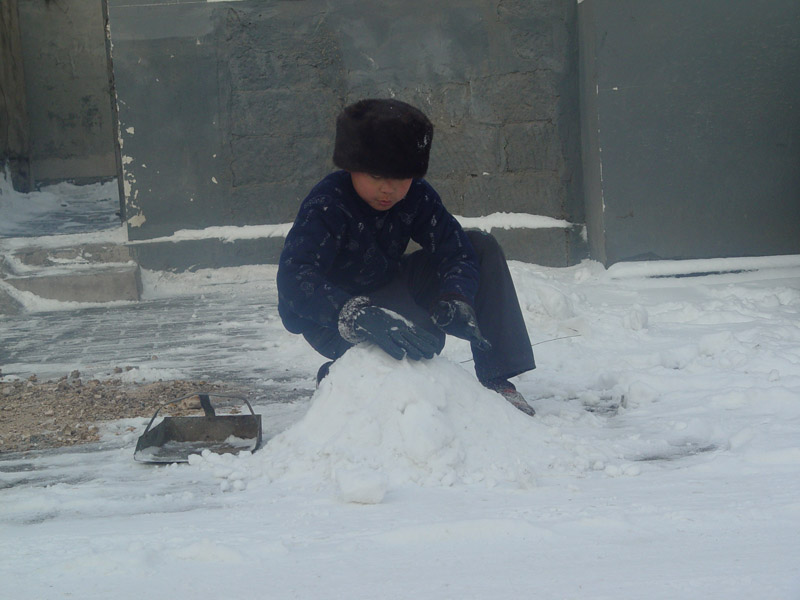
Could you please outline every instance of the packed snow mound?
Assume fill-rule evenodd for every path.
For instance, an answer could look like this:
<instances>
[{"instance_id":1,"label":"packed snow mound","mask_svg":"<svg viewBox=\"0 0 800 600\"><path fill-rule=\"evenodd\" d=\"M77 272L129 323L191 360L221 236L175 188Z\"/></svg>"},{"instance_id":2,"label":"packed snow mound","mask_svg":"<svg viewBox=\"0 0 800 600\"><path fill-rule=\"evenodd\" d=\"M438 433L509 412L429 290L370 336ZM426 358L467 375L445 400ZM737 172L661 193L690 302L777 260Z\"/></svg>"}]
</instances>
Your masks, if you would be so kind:
<instances>
[{"instance_id":1,"label":"packed snow mound","mask_svg":"<svg viewBox=\"0 0 800 600\"><path fill-rule=\"evenodd\" d=\"M421 361L397 361L375 347L360 344L338 359L313 396L308 411L290 427L267 442L260 452L218 455L206 451L190 457L190 465L214 473L224 491L241 490L278 481L332 486L344 502L380 503L387 491L409 484L427 486L482 485L487 487L504 486L520 489L532 488L544 477L602 472L611 477L639 475L638 455L654 451L648 439L618 440L612 431L603 442L596 438L606 419L588 411L568 409L564 415L556 402L545 403L544 412L533 419L512 406L501 396L480 386L470 369L441 356ZM563 432L565 424L573 428L580 423L586 436ZM719 445L711 440L705 446Z\"/></svg>"},{"instance_id":2,"label":"packed snow mound","mask_svg":"<svg viewBox=\"0 0 800 600\"><path fill-rule=\"evenodd\" d=\"M442 357L421 361L397 361L374 347L361 345L352 349L335 363L315 394L306 416L288 430L272 439L261 455L271 477L289 477L313 472L338 484L343 496L366 495L365 501L381 497L376 490L408 483L431 485L486 482L490 484L506 482L528 487L534 483L537 455L541 461L540 424L512 406L499 395L482 387L473 375L464 368Z\"/></svg>"}]
</instances>

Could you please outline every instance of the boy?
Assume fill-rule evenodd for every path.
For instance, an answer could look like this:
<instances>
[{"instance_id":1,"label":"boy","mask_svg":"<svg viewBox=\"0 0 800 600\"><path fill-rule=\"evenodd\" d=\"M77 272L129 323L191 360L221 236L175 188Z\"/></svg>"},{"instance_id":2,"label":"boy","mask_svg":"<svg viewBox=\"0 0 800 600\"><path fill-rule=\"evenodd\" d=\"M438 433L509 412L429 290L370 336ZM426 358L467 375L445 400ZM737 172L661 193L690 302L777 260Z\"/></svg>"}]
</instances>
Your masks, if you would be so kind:
<instances>
[{"instance_id":1,"label":"boy","mask_svg":"<svg viewBox=\"0 0 800 600\"><path fill-rule=\"evenodd\" d=\"M370 341L397 359L420 360L441 352L447 333L471 342L477 377L484 386L498 392L519 409L533 417L534 411L507 379L536 367L531 347L504 255L492 235L463 231L453 216L448 213L435 190L425 180L434 126L423 113L411 105L392 99L367 99L346 107L337 119L333 162L342 170L328 175L312 189L300 208L281 255L277 278L280 316L289 332L302 334L312 347L332 361L323 364L317 376L318 383L327 373L330 364L356 343ZM404 253L411 238L423 248L411 254Z\"/></svg>"}]
</instances>

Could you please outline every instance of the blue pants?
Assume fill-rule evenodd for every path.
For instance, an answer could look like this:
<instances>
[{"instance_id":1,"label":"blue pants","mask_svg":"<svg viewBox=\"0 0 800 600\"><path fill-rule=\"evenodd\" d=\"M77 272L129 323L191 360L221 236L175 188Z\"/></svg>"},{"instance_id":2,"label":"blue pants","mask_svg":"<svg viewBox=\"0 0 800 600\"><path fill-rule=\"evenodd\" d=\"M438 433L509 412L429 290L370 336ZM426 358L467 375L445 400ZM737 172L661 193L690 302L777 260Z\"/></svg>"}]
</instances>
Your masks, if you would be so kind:
<instances>
[{"instance_id":1,"label":"blue pants","mask_svg":"<svg viewBox=\"0 0 800 600\"><path fill-rule=\"evenodd\" d=\"M498 378L506 379L536 368L533 353L515 290L503 251L492 235L476 231L467 231L467 235L475 250L479 265L480 281L475 300L475 307L479 328L492 345L490 351L481 351L472 346L476 375L483 382ZM399 274L387 285L368 295L373 304L395 311L421 328L430 332L440 340L439 353L444 346L446 335L431 321L428 309L437 296L439 289L438 277L426 251L420 250L405 257ZM353 346L339 335L338 329L313 326L302 333L306 340L322 355L335 360Z\"/></svg>"}]
</instances>

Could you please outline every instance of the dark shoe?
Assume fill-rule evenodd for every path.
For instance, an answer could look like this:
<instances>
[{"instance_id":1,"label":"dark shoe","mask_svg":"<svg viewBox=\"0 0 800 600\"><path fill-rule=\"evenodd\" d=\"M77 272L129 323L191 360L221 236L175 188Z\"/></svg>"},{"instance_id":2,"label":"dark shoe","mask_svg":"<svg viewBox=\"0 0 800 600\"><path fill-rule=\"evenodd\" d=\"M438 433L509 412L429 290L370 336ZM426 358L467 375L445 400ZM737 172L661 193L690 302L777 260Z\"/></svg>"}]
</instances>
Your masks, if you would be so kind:
<instances>
[{"instance_id":1,"label":"dark shoe","mask_svg":"<svg viewBox=\"0 0 800 600\"><path fill-rule=\"evenodd\" d=\"M513 384L507 380L498 378L485 382L481 382L486 388L496 392L503 396L507 401L521 411L530 416L534 416L536 411L529 405L521 393L518 392Z\"/></svg>"},{"instance_id":2,"label":"dark shoe","mask_svg":"<svg viewBox=\"0 0 800 600\"><path fill-rule=\"evenodd\" d=\"M328 361L321 365L317 373L316 380L318 388L323 379L328 375L330 367L334 361Z\"/></svg>"}]
</instances>

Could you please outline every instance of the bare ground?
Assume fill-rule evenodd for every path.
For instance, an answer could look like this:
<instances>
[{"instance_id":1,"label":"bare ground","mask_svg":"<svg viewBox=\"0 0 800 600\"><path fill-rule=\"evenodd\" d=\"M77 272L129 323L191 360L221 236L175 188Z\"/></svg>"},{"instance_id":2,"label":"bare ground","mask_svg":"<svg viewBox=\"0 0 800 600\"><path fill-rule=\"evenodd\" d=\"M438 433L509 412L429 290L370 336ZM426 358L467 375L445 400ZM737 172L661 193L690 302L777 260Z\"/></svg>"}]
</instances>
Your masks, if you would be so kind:
<instances>
[{"instance_id":1,"label":"bare ground","mask_svg":"<svg viewBox=\"0 0 800 600\"><path fill-rule=\"evenodd\" d=\"M128 383L118 379L83 381L75 370L70 376L65 376L56 381L39 382L34 375L27 380L4 381L0 378L0 454L83 444L99 440L98 422L136 417L151 417L158 408L166 402L203 391L242 396L248 396L242 389L199 381L174 380L151 383ZM195 396L164 410L167 415L202 414L199 410L199 401Z\"/></svg>"}]
</instances>

